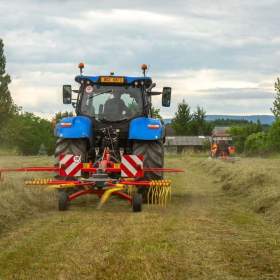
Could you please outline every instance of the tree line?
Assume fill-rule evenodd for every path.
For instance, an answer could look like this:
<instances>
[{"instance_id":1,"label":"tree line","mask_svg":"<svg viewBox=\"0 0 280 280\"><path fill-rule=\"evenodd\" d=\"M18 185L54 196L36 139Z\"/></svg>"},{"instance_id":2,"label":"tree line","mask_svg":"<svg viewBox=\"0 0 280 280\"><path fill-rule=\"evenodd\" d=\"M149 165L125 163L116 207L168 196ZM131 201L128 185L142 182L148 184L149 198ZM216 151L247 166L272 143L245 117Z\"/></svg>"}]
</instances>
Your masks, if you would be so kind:
<instances>
[{"instance_id":1,"label":"tree line","mask_svg":"<svg viewBox=\"0 0 280 280\"><path fill-rule=\"evenodd\" d=\"M280 80L278 77L274 85L275 89L275 99L271 111L276 119L272 125L262 125L259 120L257 123L250 122L246 120L239 120L219 119L215 121L206 121L206 113L203 108L197 107L196 111L192 113L189 105L184 100L178 104L178 108L174 118L171 120L171 127L174 129L175 135L202 135L206 136L211 134L215 126L229 126L229 133L233 138L233 143L239 153L243 153L250 156L261 155L259 156L280 152Z\"/></svg>"},{"instance_id":2,"label":"tree line","mask_svg":"<svg viewBox=\"0 0 280 280\"><path fill-rule=\"evenodd\" d=\"M213 128L213 124L206 121L206 111L199 106L195 109L197 110L191 113L191 109L184 99L182 102L178 104L177 112L176 112L174 117L171 122L171 126L174 130L176 135L185 136L211 135Z\"/></svg>"},{"instance_id":3,"label":"tree line","mask_svg":"<svg viewBox=\"0 0 280 280\"><path fill-rule=\"evenodd\" d=\"M38 154L39 150L40 150L48 154L53 154L55 139L53 132L52 122L34 115L33 113L23 112L22 108L18 106L14 103L9 90L9 85L11 82L11 78L6 72L6 59L4 53L4 45L2 40L0 38L0 143L0 147L7 149L16 149L20 154L27 155Z\"/></svg>"},{"instance_id":4,"label":"tree line","mask_svg":"<svg viewBox=\"0 0 280 280\"><path fill-rule=\"evenodd\" d=\"M274 123L270 126L252 125L248 126L248 125L242 127L240 126L233 126L230 130L231 134L232 134L239 152L243 152L247 155L251 156L258 155L262 156L264 155L278 153L280 152L280 80L278 77L274 85L275 91L275 98L271 110L275 118Z\"/></svg>"}]
</instances>

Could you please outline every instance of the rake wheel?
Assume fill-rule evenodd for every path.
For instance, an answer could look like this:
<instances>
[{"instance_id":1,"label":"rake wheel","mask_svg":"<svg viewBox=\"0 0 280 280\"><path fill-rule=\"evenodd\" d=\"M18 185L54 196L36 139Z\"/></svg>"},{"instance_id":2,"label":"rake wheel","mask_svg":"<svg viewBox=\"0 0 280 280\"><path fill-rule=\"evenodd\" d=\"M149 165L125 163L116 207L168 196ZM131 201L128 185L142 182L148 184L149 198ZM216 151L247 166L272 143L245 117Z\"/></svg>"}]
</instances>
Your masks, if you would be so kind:
<instances>
[{"instance_id":1,"label":"rake wheel","mask_svg":"<svg viewBox=\"0 0 280 280\"><path fill-rule=\"evenodd\" d=\"M132 208L133 212L141 212L142 210L142 194L140 193L135 193L132 198Z\"/></svg>"},{"instance_id":2,"label":"rake wheel","mask_svg":"<svg viewBox=\"0 0 280 280\"><path fill-rule=\"evenodd\" d=\"M68 194L65 190L61 190L59 191L58 192L58 207L59 211L63 211L67 210L69 206Z\"/></svg>"}]
</instances>

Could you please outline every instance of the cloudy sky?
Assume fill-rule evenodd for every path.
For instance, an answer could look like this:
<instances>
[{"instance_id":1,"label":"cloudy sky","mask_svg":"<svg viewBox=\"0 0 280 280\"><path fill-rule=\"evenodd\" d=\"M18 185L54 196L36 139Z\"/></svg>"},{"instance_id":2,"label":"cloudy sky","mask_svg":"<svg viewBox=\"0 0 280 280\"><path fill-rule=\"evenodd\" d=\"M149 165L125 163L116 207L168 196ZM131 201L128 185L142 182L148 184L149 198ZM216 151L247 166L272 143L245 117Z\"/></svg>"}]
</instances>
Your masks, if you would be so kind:
<instances>
[{"instance_id":1,"label":"cloudy sky","mask_svg":"<svg viewBox=\"0 0 280 280\"><path fill-rule=\"evenodd\" d=\"M0 36L4 41L7 60L7 70L12 77L13 81L10 87L14 100L27 111L31 111L42 116L48 117L58 111L71 109L62 104L61 91L62 84L75 84L73 78L78 73L77 64L81 61L86 63L85 74L108 74L112 71L120 75L141 75L139 66L143 63L150 65L149 74L157 83L157 87L169 86L173 88L172 107L161 111L166 118L173 115L178 103L184 98L193 108L198 105L203 106L209 114L269 114L274 92L273 87L274 81L279 74L280 50L280 21L279 12L280 0L205 0L201 1L193 0L153 1L149 0L112 0L94 1L50 0L46 1L24 0L12 1L0 0ZM155 99L155 104L160 107L160 99Z\"/></svg>"}]
</instances>

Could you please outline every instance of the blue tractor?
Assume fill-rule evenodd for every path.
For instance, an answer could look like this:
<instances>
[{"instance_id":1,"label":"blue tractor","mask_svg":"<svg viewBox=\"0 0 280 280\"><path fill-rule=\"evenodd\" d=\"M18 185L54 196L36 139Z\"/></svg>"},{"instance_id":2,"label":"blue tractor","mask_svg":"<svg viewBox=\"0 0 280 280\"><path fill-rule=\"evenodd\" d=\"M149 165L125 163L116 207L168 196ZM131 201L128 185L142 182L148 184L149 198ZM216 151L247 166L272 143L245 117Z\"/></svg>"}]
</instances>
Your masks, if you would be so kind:
<instances>
[{"instance_id":1,"label":"blue tractor","mask_svg":"<svg viewBox=\"0 0 280 280\"><path fill-rule=\"evenodd\" d=\"M162 106L169 107L171 98L171 87L164 87L162 92L151 91L156 85L151 78L146 76L147 65L142 65L143 76L138 77L120 76L116 76L112 73L106 76L89 76L83 75L84 64L79 63L80 75L76 76L75 80L79 85L79 90L72 90L71 85L63 85L63 104L72 104L76 112L76 116L63 118L56 126L55 130L55 134L58 138L56 145L55 155L58 159L60 155L67 154L80 155L82 162L97 162L102 156L104 149L109 148L116 163L120 161L122 154L140 154L144 156L144 167L151 168L163 168L164 162L164 152L163 145L165 138L165 128L163 122L159 119L153 118L151 98L154 95L162 95ZM154 172L147 172L144 176L148 179L162 179L162 172ZM138 190L142 194L144 201L147 194L145 188ZM76 96L73 96L73 91Z\"/></svg>"}]
</instances>

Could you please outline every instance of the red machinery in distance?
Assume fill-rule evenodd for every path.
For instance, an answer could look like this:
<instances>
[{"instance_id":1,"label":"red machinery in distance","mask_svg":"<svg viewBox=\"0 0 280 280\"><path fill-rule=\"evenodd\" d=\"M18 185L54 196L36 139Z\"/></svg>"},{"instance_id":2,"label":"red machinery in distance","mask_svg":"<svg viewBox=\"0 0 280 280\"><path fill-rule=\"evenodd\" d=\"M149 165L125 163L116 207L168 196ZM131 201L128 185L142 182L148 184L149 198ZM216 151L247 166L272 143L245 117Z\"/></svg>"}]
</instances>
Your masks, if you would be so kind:
<instances>
[{"instance_id":1,"label":"red machinery in distance","mask_svg":"<svg viewBox=\"0 0 280 280\"><path fill-rule=\"evenodd\" d=\"M234 156L236 151L235 146L233 146L232 142L232 138L229 132L228 133L229 128L227 127L215 127L212 133L211 142L211 149L210 153L212 158L214 158L227 159Z\"/></svg>"}]
</instances>

